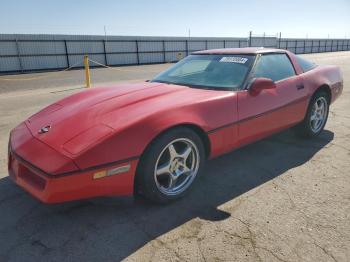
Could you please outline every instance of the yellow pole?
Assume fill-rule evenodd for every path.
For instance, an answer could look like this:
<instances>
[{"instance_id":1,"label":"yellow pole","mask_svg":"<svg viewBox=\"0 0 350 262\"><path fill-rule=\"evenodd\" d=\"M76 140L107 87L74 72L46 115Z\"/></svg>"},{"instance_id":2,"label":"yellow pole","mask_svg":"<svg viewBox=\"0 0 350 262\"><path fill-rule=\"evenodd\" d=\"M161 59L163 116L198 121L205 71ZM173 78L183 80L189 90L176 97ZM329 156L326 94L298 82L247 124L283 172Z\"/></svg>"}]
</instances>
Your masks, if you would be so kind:
<instances>
[{"instance_id":1,"label":"yellow pole","mask_svg":"<svg viewBox=\"0 0 350 262\"><path fill-rule=\"evenodd\" d=\"M90 88L91 86L90 72L89 67L89 60L87 55L85 55L84 58L84 63L86 78L86 88Z\"/></svg>"}]
</instances>

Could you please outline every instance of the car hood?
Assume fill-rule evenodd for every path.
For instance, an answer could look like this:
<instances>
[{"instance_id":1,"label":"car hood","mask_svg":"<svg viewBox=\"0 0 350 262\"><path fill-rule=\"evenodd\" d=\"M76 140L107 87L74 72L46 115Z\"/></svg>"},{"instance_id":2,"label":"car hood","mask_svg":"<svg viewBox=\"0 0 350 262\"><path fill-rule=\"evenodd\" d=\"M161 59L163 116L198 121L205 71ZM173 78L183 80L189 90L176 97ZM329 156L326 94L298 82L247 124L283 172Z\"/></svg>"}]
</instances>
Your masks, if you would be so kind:
<instances>
[{"instance_id":1,"label":"car hood","mask_svg":"<svg viewBox=\"0 0 350 262\"><path fill-rule=\"evenodd\" d=\"M103 87L93 88L73 95L63 99L43 109L26 120L25 123L34 137L58 151L66 155L71 157L80 153L100 140L115 133L121 120L128 121L128 112L137 110L143 113L148 110L157 110L158 105L170 107L179 102L177 97L189 98L199 96L201 92L211 92L209 91L190 88L183 86L144 82L142 83L118 85L110 87ZM175 92L179 94L174 97ZM85 141L92 141L88 143Z\"/></svg>"}]
</instances>

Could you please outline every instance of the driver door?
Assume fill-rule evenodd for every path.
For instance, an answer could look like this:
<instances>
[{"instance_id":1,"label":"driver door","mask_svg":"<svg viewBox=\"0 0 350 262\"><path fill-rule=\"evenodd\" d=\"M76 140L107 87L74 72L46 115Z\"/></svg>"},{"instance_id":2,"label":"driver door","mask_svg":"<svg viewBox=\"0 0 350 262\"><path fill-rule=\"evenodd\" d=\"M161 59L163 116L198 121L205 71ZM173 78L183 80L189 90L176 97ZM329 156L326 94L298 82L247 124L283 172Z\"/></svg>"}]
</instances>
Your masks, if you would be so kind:
<instances>
[{"instance_id":1,"label":"driver door","mask_svg":"<svg viewBox=\"0 0 350 262\"><path fill-rule=\"evenodd\" d=\"M239 122L238 129L239 144L242 145L258 140L290 126L302 120L304 115L307 104L307 92L303 84L302 76L296 75L295 70L287 54L281 53L274 53L270 54L264 54L259 57L256 65L252 73L253 78L263 77L272 79L276 83L276 88L263 90L258 94L254 96L250 94L248 90L244 90L238 93L238 118Z\"/></svg>"}]
</instances>

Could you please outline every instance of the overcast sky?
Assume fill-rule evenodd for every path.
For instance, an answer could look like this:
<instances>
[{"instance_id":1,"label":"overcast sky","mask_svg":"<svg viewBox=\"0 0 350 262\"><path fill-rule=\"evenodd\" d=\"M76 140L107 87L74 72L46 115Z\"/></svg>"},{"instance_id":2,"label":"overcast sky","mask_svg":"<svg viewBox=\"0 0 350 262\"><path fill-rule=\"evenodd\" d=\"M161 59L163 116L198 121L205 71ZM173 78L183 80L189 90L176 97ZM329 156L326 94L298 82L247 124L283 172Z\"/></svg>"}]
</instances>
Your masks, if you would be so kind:
<instances>
[{"instance_id":1,"label":"overcast sky","mask_svg":"<svg viewBox=\"0 0 350 262\"><path fill-rule=\"evenodd\" d=\"M284 37L313 37L350 38L350 0L294 0L290 1L276 0L216 0L212 1L184 0L79 0L1 0L0 7L0 33L34 33L57 34L91 34L104 35L106 29L107 35L140 35L163 36L188 36L189 29L191 36L225 36L247 36L250 30L257 34L275 35L280 31Z\"/></svg>"}]
</instances>

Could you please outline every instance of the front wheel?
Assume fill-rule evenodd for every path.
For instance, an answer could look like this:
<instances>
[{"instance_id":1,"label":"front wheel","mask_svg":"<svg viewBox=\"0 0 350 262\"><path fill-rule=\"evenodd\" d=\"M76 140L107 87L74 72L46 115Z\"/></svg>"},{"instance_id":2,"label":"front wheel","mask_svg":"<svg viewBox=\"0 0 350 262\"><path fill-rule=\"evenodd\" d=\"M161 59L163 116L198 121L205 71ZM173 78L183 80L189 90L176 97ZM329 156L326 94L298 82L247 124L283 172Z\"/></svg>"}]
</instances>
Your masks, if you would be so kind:
<instances>
[{"instance_id":1,"label":"front wheel","mask_svg":"<svg viewBox=\"0 0 350 262\"><path fill-rule=\"evenodd\" d=\"M190 189L200 170L204 162L205 154L203 144L199 136L189 128L176 128L162 135L153 141L142 157L137 171L136 190L146 197L156 202L165 203L182 197Z\"/></svg>"},{"instance_id":2,"label":"front wheel","mask_svg":"<svg viewBox=\"0 0 350 262\"><path fill-rule=\"evenodd\" d=\"M309 105L307 113L304 119L295 129L300 136L307 137L313 137L319 135L323 130L328 118L329 109L328 96L325 92L319 90L312 98Z\"/></svg>"}]
</instances>

